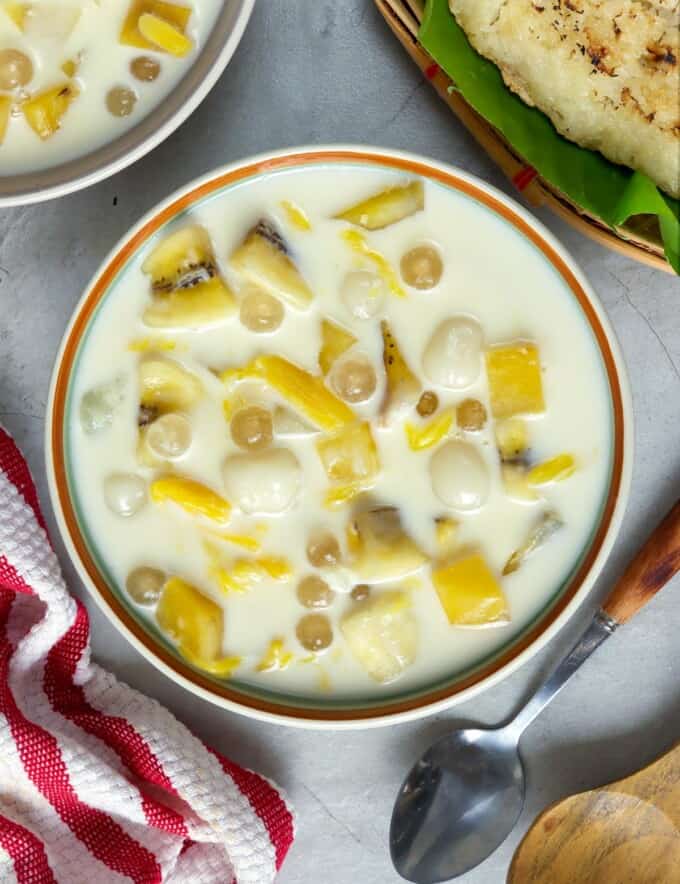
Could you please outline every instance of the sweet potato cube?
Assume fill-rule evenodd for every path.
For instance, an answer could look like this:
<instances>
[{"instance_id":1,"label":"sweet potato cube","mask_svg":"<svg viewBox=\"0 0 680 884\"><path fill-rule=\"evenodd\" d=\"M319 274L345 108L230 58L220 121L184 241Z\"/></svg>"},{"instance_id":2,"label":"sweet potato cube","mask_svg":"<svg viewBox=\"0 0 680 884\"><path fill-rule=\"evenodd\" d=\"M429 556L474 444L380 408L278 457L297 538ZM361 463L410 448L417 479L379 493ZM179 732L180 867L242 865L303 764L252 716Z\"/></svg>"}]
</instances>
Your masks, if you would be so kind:
<instances>
[{"instance_id":1,"label":"sweet potato cube","mask_svg":"<svg viewBox=\"0 0 680 884\"><path fill-rule=\"evenodd\" d=\"M477 552L472 552L434 569L432 577L435 588L450 624L458 626L481 626L504 623L509 620L509 610L505 595L482 555Z\"/></svg>"},{"instance_id":2,"label":"sweet potato cube","mask_svg":"<svg viewBox=\"0 0 680 884\"><path fill-rule=\"evenodd\" d=\"M512 345L495 347L486 352L486 362L492 413L498 419L511 417L518 414L533 414L542 413L545 409L541 375L540 357L537 345L527 342L520 342Z\"/></svg>"}]
</instances>

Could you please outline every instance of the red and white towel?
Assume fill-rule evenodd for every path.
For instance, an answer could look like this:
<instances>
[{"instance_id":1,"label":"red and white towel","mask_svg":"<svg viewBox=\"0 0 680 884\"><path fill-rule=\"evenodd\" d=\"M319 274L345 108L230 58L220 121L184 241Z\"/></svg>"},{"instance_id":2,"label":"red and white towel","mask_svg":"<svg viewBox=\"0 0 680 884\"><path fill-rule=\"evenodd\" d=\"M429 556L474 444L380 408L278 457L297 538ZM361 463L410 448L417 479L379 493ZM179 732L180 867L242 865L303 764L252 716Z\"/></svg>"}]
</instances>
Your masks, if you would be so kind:
<instances>
[{"instance_id":1,"label":"red and white towel","mask_svg":"<svg viewBox=\"0 0 680 884\"><path fill-rule=\"evenodd\" d=\"M122 684L91 661L87 610L68 593L44 527L34 485L25 462L11 438L0 428L0 883L5 884L149 884L165 882L176 884L264 884L273 880L294 838L294 820L287 802L270 782L211 751L161 705Z\"/></svg>"}]
</instances>

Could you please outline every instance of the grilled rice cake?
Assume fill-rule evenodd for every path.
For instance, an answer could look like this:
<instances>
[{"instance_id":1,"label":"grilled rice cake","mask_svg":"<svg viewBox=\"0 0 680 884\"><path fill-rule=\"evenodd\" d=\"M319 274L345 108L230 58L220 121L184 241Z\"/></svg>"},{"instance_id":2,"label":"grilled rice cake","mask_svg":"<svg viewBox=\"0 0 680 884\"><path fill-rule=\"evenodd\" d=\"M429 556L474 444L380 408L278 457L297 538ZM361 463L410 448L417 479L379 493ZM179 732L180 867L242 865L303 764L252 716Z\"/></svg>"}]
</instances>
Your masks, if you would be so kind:
<instances>
[{"instance_id":1,"label":"grilled rice cake","mask_svg":"<svg viewBox=\"0 0 680 884\"><path fill-rule=\"evenodd\" d=\"M680 197L680 0L460 0L449 0L450 8L476 50L498 66L507 85L527 103L545 112L562 135L586 148L597 150L613 161L644 172L669 194Z\"/></svg>"}]
</instances>

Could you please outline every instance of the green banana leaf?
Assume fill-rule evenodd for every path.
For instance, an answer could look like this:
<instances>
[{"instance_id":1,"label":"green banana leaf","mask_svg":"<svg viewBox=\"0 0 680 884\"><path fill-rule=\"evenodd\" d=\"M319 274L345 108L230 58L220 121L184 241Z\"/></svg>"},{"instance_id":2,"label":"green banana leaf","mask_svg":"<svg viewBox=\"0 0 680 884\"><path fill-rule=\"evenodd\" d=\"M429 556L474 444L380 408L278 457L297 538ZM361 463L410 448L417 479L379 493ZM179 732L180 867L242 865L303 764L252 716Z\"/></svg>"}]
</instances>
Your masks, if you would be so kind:
<instances>
[{"instance_id":1,"label":"green banana leaf","mask_svg":"<svg viewBox=\"0 0 680 884\"><path fill-rule=\"evenodd\" d=\"M680 274L680 201L665 194L645 175L609 161L597 152L579 147L561 136L544 113L527 105L505 85L496 65L479 55L472 47L449 9L447 0L427 0L426 10L419 34L420 43L452 80L466 101L502 134L521 156L538 171L542 178L553 185L577 205L587 210L612 227L621 225L633 215L657 216L667 259L676 273Z\"/></svg>"}]
</instances>

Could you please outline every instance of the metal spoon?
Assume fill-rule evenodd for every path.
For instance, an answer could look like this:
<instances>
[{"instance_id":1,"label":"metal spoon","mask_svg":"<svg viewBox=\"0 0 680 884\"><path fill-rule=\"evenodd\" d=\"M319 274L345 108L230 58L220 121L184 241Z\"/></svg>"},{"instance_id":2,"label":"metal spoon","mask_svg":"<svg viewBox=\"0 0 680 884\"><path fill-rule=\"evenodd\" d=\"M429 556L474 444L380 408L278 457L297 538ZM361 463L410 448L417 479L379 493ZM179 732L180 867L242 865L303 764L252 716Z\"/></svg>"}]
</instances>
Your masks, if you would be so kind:
<instances>
[{"instance_id":1,"label":"metal spoon","mask_svg":"<svg viewBox=\"0 0 680 884\"><path fill-rule=\"evenodd\" d=\"M495 729L468 728L456 731L435 743L412 768L400 790L393 811L390 832L390 853L397 872L404 878L417 884L434 884L459 876L482 862L505 840L519 818L525 799L525 777L518 743L524 731L597 647L650 600L680 568L680 501L649 537L573 649L511 721Z\"/></svg>"}]
</instances>

